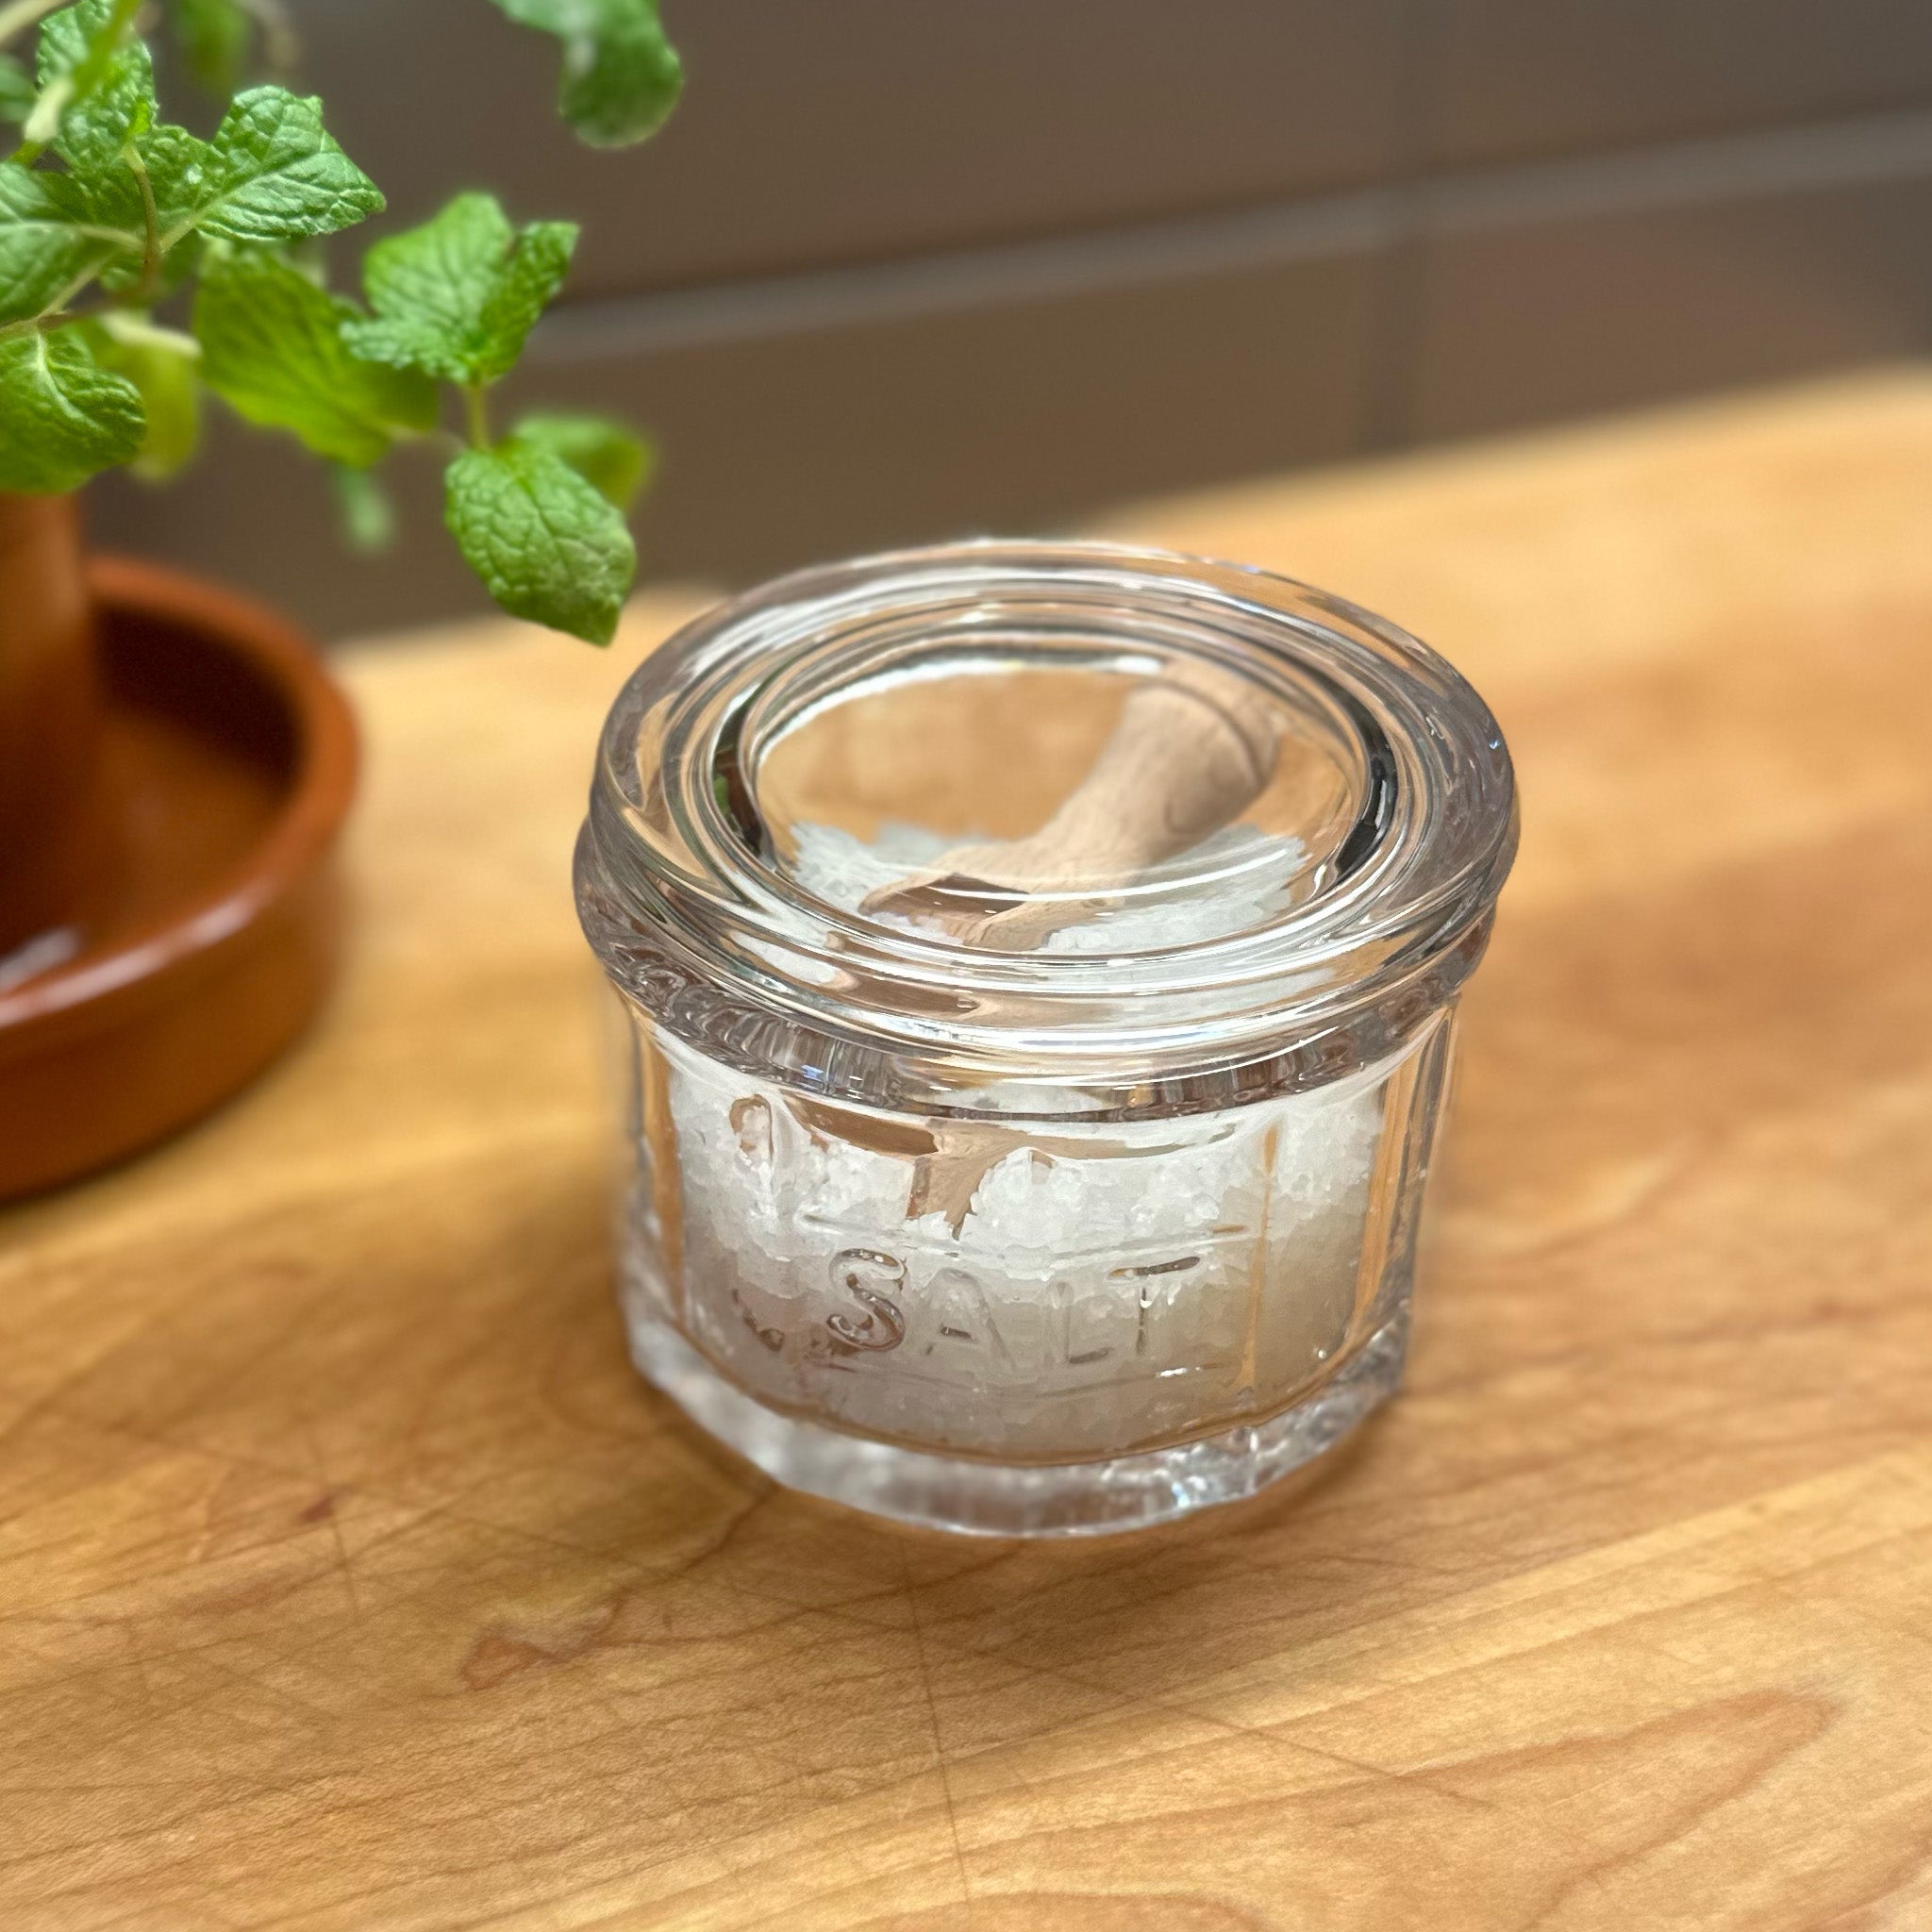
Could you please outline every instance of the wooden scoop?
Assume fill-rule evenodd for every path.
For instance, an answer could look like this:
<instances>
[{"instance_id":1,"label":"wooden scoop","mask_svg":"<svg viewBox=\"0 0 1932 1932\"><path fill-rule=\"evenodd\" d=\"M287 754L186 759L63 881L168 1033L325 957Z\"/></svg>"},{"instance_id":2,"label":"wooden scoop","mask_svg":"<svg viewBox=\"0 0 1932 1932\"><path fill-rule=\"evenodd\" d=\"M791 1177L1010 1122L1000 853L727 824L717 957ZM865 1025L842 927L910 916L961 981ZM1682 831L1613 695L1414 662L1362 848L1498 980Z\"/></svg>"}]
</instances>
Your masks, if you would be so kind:
<instances>
[{"instance_id":1,"label":"wooden scoop","mask_svg":"<svg viewBox=\"0 0 1932 1932\"><path fill-rule=\"evenodd\" d=\"M1131 1146L1125 1141L1047 1135L980 1123L960 1126L917 1127L790 1093L784 1102L792 1115L821 1147L837 1141L876 1152L912 1158L913 1171L907 1209L908 1219L943 1212L956 1238L961 1231L974 1196L988 1172L1009 1155L1024 1148L1036 1161L1049 1167L1057 1160L1174 1153L1178 1144Z\"/></svg>"},{"instance_id":2,"label":"wooden scoop","mask_svg":"<svg viewBox=\"0 0 1932 1932\"><path fill-rule=\"evenodd\" d=\"M1209 666L1188 661L1139 688L1126 700L1121 721L1086 777L1043 827L1019 840L958 846L920 874L871 893L861 909L891 912L940 927L969 945L1021 952L1091 915L1123 888L1234 821L1272 781L1279 756L1279 727L1266 700L1242 679Z\"/></svg>"},{"instance_id":3,"label":"wooden scoop","mask_svg":"<svg viewBox=\"0 0 1932 1932\"><path fill-rule=\"evenodd\" d=\"M862 909L892 912L941 927L968 944L1021 952L1091 915L1121 889L1233 822L1272 782L1279 757L1279 724L1260 692L1229 673L1188 661L1133 691L1119 724L1085 778L1044 826L1022 839L957 847L922 874L870 894ZM934 1127L934 1148L914 1154L908 1214L942 1212L957 1235L986 1173L1029 1138L982 1124Z\"/></svg>"},{"instance_id":4,"label":"wooden scoop","mask_svg":"<svg viewBox=\"0 0 1932 1932\"><path fill-rule=\"evenodd\" d=\"M1120 722L1085 778L1046 824L1025 838L957 847L927 871L872 894L862 905L939 925L967 944L1021 952L1098 910L1123 888L1234 821L1272 782L1279 757L1279 726L1261 694L1229 673L1191 662L1175 665L1128 696ZM907 1125L791 1095L790 1110L817 1139L836 1138L909 1161L908 1217L941 1212L957 1236L976 1191L992 1166L1024 1146L1046 1161L1105 1151L1083 1140L1058 1141L989 1124ZM658 781L646 768L646 789Z\"/></svg>"}]
</instances>

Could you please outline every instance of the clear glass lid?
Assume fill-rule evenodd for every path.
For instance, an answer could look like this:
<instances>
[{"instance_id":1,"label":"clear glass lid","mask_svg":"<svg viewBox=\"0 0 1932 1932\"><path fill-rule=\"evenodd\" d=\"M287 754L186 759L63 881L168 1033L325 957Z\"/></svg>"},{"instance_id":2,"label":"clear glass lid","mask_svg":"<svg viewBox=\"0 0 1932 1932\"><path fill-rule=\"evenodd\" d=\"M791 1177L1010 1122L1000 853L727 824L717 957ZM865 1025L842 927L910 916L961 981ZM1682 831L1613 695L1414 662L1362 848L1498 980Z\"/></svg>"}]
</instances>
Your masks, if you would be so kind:
<instances>
[{"instance_id":1,"label":"clear glass lid","mask_svg":"<svg viewBox=\"0 0 1932 1932\"><path fill-rule=\"evenodd\" d=\"M675 1032L797 1085L890 1103L997 1110L1000 1081L1084 1089L1070 1108L1202 1105L1240 1069L1266 1062L1270 1086L1317 1079L1398 1038L1448 997L1475 960L1515 843L1514 792L1507 755L1489 710L1450 667L1396 628L1320 592L1252 570L1108 546L985 543L891 555L788 578L704 616L644 662L607 725L578 873L586 926L613 974Z\"/></svg>"}]
</instances>

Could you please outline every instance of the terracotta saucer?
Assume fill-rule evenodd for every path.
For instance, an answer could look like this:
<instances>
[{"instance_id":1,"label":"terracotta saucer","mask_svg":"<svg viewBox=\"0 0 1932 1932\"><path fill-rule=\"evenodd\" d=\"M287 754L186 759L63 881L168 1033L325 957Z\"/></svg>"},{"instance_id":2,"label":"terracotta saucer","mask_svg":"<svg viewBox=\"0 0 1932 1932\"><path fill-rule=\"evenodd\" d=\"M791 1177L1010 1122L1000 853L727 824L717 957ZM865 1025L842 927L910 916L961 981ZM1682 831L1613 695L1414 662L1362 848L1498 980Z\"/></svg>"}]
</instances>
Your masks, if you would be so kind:
<instances>
[{"instance_id":1,"label":"terracotta saucer","mask_svg":"<svg viewBox=\"0 0 1932 1932\"><path fill-rule=\"evenodd\" d=\"M46 1188L135 1152L202 1116L260 1072L311 1017L332 976L341 917L331 858L356 784L357 737L348 706L301 636L270 611L197 581L145 563L100 558L91 566L106 696L101 776L110 832L101 860L61 924L0 958L0 1198Z\"/></svg>"}]
</instances>

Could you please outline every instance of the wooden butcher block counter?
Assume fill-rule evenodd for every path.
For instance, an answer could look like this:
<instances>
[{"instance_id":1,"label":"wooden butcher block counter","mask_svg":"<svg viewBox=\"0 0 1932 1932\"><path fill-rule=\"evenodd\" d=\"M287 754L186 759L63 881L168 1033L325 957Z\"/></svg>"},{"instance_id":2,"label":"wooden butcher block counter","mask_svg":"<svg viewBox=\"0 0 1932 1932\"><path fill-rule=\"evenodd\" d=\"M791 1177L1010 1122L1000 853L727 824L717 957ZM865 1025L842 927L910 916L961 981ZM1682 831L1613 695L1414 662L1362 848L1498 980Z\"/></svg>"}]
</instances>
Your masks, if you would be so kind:
<instances>
[{"instance_id":1,"label":"wooden butcher block counter","mask_svg":"<svg viewBox=\"0 0 1932 1932\"><path fill-rule=\"evenodd\" d=\"M0 1926L30 1928L902 1928L909 1932L1452 1932L1932 1927L1932 375L1900 372L1138 508L1106 530L1282 568L1390 614L1449 654L1495 707L1519 759L1525 835L1488 965L1474 983L1407 1392L1328 1466L1282 1493L1127 1540L1031 1546L912 1534L784 1493L699 1438L630 1371L611 1297L594 967L575 925L567 869L598 719L622 675L695 600L646 595L610 655L495 625L348 653L369 758L351 856L357 934L345 985L317 1033L256 1091L166 1151L0 1219Z\"/></svg>"}]
</instances>

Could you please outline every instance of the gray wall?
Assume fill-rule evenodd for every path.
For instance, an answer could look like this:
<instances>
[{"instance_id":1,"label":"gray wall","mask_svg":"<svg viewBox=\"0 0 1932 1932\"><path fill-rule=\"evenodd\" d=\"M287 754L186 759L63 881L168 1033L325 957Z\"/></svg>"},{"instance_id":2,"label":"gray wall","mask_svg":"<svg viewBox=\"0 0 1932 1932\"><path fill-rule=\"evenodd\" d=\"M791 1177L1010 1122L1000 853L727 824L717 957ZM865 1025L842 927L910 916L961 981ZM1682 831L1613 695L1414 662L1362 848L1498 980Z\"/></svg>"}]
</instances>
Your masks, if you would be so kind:
<instances>
[{"instance_id":1,"label":"gray wall","mask_svg":"<svg viewBox=\"0 0 1932 1932\"><path fill-rule=\"evenodd\" d=\"M523 389L625 412L658 435L665 468L638 527L649 572L742 579L828 554L971 530L1051 528L1114 498L1538 422L1922 349L1932 340L1932 5L1926 0L665 0L691 75L685 106L658 142L615 157L579 150L551 118L552 53L476 0L300 0L308 69L345 145L391 192L393 223L419 220L456 186L493 185L521 216L571 214L588 228L568 303L538 338ZM409 538L386 560L349 561L332 541L320 480L272 441L231 427L216 438L223 458L161 494L115 479L96 492L101 538L192 561L281 599L325 633L447 613L479 602L440 540L433 473L403 459Z\"/></svg>"}]
</instances>

